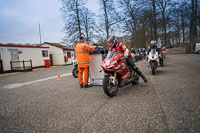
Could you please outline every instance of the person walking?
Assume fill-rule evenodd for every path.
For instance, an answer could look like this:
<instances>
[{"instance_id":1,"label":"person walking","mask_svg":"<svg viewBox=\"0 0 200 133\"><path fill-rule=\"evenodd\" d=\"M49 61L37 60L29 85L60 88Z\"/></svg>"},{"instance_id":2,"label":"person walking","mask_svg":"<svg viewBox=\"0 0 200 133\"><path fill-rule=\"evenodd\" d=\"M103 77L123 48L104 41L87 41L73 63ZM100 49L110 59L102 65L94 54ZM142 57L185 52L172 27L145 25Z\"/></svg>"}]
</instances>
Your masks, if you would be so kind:
<instances>
[{"instance_id":1,"label":"person walking","mask_svg":"<svg viewBox=\"0 0 200 133\"><path fill-rule=\"evenodd\" d=\"M77 44L75 48L76 58L77 58L78 70L79 71L78 76L80 87L81 88L86 88L90 87L88 85L89 67L90 65L89 52L93 52L94 51L94 47L88 42L87 42L85 37L83 36L81 36L80 39L80 43ZM84 74L84 83L83 80L83 72Z\"/></svg>"}]
</instances>

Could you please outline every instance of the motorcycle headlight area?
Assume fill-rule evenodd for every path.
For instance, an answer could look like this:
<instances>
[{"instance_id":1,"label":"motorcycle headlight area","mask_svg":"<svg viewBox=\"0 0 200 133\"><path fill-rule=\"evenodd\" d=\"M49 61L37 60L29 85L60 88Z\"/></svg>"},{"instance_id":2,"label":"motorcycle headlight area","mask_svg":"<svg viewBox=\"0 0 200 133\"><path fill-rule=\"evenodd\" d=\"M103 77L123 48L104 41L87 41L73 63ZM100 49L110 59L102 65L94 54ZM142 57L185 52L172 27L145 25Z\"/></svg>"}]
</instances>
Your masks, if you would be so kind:
<instances>
[{"instance_id":1,"label":"motorcycle headlight area","mask_svg":"<svg viewBox=\"0 0 200 133\"><path fill-rule=\"evenodd\" d=\"M112 66L110 66L106 68L110 69L115 65L110 65Z\"/></svg>"},{"instance_id":2,"label":"motorcycle headlight area","mask_svg":"<svg viewBox=\"0 0 200 133\"><path fill-rule=\"evenodd\" d=\"M105 64L108 66L109 64L110 66L110 60L106 60Z\"/></svg>"}]
</instances>

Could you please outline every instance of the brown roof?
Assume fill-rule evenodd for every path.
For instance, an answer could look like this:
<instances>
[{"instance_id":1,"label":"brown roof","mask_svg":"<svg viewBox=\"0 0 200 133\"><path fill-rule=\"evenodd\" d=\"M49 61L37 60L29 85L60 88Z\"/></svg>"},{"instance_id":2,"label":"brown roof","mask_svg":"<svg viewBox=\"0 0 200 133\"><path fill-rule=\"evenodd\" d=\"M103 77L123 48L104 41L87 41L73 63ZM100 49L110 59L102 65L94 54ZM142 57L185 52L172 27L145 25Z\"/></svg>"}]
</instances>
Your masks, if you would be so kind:
<instances>
[{"instance_id":1,"label":"brown roof","mask_svg":"<svg viewBox=\"0 0 200 133\"><path fill-rule=\"evenodd\" d=\"M74 48L69 48L65 47L64 49L63 47L63 50L74 51Z\"/></svg>"},{"instance_id":2,"label":"brown roof","mask_svg":"<svg viewBox=\"0 0 200 133\"><path fill-rule=\"evenodd\" d=\"M58 43L53 43L45 42L42 44L47 44L57 47L62 48L66 47L65 46Z\"/></svg>"}]
</instances>

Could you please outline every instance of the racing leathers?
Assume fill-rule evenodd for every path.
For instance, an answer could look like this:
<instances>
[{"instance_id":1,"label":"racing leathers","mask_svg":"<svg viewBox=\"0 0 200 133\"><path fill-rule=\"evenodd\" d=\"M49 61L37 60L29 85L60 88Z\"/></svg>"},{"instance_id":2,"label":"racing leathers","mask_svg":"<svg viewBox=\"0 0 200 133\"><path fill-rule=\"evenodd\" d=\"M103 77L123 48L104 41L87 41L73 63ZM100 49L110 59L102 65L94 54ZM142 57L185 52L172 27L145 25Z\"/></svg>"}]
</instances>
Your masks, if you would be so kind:
<instances>
[{"instance_id":1,"label":"racing leathers","mask_svg":"<svg viewBox=\"0 0 200 133\"><path fill-rule=\"evenodd\" d=\"M122 60L127 60L127 63L131 66L132 70L134 70L140 77L141 75L141 77L144 81L146 83L148 82L147 78L143 75L141 71L138 69L134 63L132 57L131 59L131 55L128 49L128 47L127 49L124 43L121 43L117 41L115 47L110 47L110 50L114 52L116 52L120 51L120 53L124 56Z\"/></svg>"},{"instance_id":2,"label":"racing leathers","mask_svg":"<svg viewBox=\"0 0 200 133\"><path fill-rule=\"evenodd\" d=\"M156 45L152 47L152 46L149 47L148 54L149 56L149 51L150 53L152 49L154 49L158 52L159 56L159 64L162 65L163 65L163 50Z\"/></svg>"}]
</instances>

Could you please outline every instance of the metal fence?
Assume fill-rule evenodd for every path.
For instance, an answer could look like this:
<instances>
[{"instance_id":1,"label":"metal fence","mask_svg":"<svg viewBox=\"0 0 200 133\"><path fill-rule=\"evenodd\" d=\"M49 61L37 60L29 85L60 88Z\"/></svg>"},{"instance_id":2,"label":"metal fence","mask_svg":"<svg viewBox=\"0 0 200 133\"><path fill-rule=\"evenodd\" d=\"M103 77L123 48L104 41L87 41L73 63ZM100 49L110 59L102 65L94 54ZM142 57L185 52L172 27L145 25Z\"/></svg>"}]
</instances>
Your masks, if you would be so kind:
<instances>
[{"instance_id":1,"label":"metal fence","mask_svg":"<svg viewBox=\"0 0 200 133\"><path fill-rule=\"evenodd\" d=\"M22 60L24 61L10 61L11 69L13 71L32 71L32 60L27 60L29 61ZM15 65L18 64L17 66Z\"/></svg>"}]
</instances>

